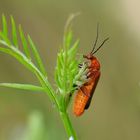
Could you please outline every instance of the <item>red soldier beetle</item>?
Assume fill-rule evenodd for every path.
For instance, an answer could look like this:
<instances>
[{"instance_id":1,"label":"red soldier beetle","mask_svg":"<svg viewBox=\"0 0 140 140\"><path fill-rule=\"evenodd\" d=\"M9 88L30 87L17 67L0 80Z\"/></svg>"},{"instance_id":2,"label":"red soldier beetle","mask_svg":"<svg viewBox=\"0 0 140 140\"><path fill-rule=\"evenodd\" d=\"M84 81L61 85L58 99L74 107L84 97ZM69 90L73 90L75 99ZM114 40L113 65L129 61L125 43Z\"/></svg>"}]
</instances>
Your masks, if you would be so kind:
<instances>
[{"instance_id":1,"label":"red soldier beetle","mask_svg":"<svg viewBox=\"0 0 140 140\"><path fill-rule=\"evenodd\" d=\"M77 92L76 95L74 102L73 111L76 116L81 116L83 114L84 110L89 108L92 98L96 88L98 82L100 77L100 63L96 57L94 55L104 44L109 38L106 38L96 50L95 49L98 39L98 24L97 26L97 33L95 42L92 50L89 54L85 55L83 55L83 59L84 58L86 59L87 67L88 71L86 77L87 75L87 80L83 85L79 87ZM81 66L82 68L82 65Z\"/></svg>"}]
</instances>

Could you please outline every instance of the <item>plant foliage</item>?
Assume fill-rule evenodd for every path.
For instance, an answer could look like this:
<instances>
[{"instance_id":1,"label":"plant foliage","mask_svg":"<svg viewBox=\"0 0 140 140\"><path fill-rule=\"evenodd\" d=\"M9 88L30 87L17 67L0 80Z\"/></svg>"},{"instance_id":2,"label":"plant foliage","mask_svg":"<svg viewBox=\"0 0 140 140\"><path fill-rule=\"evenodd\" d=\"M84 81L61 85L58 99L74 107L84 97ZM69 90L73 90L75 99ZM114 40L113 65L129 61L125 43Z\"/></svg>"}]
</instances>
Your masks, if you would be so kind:
<instances>
[{"instance_id":1,"label":"plant foliage","mask_svg":"<svg viewBox=\"0 0 140 140\"><path fill-rule=\"evenodd\" d=\"M25 37L25 35L20 24L18 28L17 28L13 17L11 15L11 29L12 27L11 40L8 33L7 21L4 15L2 15L2 29L0 32L0 51L10 55L17 59L17 60L33 73L34 73L40 82L42 87L37 87L33 85L25 84L7 83L1 83L0 86L2 86L20 89L37 90L42 90L46 91L46 92L53 101L56 101L55 98L54 92L51 86L46 77L46 72L43 63L39 54L37 50L35 45L29 35L27 36L29 37ZM31 51L30 53L29 48L30 46L34 59L35 57L35 62L33 62L33 60L31 57ZM21 42L23 50L23 53L19 48L19 42ZM19 32L20 37L18 39L17 35Z\"/></svg>"},{"instance_id":2,"label":"plant foliage","mask_svg":"<svg viewBox=\"0 0 140 140\"><path fill-rule=\"evenodd\" d=\"M75 85L79 85L79 86L83 84L85 77L84 78L86 71L86 66L85 62L80 70L78 67L79 61L77 58L77 51L79 44L79 40L73 41L73 34L70 25L71 22L75 16L76 15L72 15L68 20L65 28L63 42L61 49L57 56L57 63L55 71L55 80L57 85L57 89L59 93L60 94L56 94L55 90L52 87L48 80L46 71L38 51L35 44L29 35L25 35L21 26L20 24L17 28L14 19L11 15L10 22L11 20L11 35L9 35L7 23L7 21L4 15L2 15L2 29L0 32L0 51L13 57L22 64L28 69L36 76L40 83L40 86L33 85L29 84L9 83L0 83L0 86L14 88L18 89L36 91L40 91L45 92L56 106L58 110L63 121L64 125L69 137L73 137L73 138L77 139L68 116L67 111L68 104L70 100L71 95L75 90L74 84ZM22 48L21 50L19 49Z\"/></svg>"},{"instance_id":3,"label":"plant foliage","mask_svg":"<svg viewBox=\"0 0 140 140\"><path fill-rule=\"evenodd\" d=\"M76 58L76 54L78 47L79 40L77 40L73 43L72 44L73 35L71 30L68 32L67 32L65 37L64 44L60 52L57 57L57 63L55 71L55 78L58 88L59 93L62 94L62 99L64 96L64 100L66 99L65 97L70 94L73 88L74 82L73 84L74 80L72 79L74 79L78 72L78 62Z\"/></svg>"}]
</instances>

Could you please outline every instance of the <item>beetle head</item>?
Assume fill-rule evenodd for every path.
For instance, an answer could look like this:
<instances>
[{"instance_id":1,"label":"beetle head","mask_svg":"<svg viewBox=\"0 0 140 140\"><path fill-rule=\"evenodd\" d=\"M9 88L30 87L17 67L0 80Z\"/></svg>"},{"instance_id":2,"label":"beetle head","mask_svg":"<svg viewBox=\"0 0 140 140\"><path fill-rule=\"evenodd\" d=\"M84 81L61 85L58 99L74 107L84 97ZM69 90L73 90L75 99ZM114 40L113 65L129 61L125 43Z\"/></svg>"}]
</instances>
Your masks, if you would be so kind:
<instances>
[{"instance_id":1,"label":"beetle head","mask_svg":"<svg viewBox=\"0 0 140 140\"><path fill-rule=\"evenodd\" d=\"M100 68L100 64L96 57L92 55L94 54L91 53L87 55L83 55L84 58L88 59L91 63L91 65L90 63L91 67L95 68L97 70L101 69Z\"/></svg>"}]
</instances>

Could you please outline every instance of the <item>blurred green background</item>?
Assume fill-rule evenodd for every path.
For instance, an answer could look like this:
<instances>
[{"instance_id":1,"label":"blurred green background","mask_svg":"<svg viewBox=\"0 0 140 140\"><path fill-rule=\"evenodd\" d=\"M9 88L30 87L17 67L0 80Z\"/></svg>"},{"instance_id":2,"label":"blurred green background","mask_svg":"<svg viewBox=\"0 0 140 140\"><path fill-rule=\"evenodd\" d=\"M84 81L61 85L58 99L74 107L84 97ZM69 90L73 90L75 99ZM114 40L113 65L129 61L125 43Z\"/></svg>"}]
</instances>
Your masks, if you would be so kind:
<instances>
[{"instance_id":1,"label":"blurred green background","mask_svg":"<svg viewBox=\"0 0 140 140\"><path fill-rule=\"evenodd\" d=\"M91 45L95 38L96 34L96 26L98 21L100 23L99 40L99 45L103 39L109 36L110 40L106 44L96 55L101 63L101 77L98 85L91 105L88 111L85 112L83 116L76 118L72 113L72 105L70 105L69 110L73 124L80 140L140 140L140 55L140 1L136 0L105 0L88 0L84 1L78 0L29 0L0 0L0 15L5 14L8 20L10 14L13 15L17 24L21 24L25 32L30 34L37 46L42 56L42 58L48 72L49 78L53 85L56 86L53 80L54 68L56 64L56 56L62 42L63 31L66 20L71 13L80 12L82 14L75 19L73 26L73 30L76 38L80 38L80 44L79 53L86 54L90 51L92 47ZM67 136L57 111L45 94L4 88L0 88L0 140L58 140L66 140ZM33 75L14 59L7 55L0 53L0 82L13 82L38 84L36 79Z\"/></svg>"}]
</instances>

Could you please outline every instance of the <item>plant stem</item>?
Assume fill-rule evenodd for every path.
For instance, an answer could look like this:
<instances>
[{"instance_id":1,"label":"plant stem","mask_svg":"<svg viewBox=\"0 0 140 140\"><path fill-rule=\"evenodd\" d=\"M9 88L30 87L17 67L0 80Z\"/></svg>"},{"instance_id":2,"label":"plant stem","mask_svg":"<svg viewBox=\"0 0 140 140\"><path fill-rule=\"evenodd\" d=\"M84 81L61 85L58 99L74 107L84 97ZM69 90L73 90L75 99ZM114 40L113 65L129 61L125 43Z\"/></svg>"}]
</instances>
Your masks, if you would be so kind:
<instances>
[{"instance_id":1,"label":"plant stem","mask_svg":"<svg viewBox=\"0 0 140 140\"><path fill-rule=\"evenodd\" d=\"M60 112L60 115L64 125L66 131L69 138L69 139L72 138L74 139L72 140L78 140L78 139L75 132L73 128L70 120L68 115L66 111L64 112Z\"/></svg>"}]
</instances>

